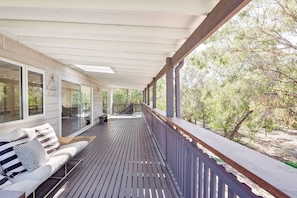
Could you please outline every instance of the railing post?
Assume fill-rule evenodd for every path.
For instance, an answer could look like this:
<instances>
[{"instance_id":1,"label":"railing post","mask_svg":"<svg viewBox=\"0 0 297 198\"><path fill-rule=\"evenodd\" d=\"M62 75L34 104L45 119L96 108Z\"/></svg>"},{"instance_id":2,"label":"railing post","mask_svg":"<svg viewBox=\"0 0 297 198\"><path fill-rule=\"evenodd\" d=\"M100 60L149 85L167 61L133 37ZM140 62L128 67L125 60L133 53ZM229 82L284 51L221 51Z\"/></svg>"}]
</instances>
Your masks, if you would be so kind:
<instances>
[{"instance_id":1,"label":"railing post","mask_svg":"<svg viewBox=\"0 0 297 198\"><path fill-rule=\"evenodd\" d=\"M172 58L168 57L166 60L166 116L169 117L173 117L174 115L174 95L173 78L173 73Z\"/></svg>"},{"instance_id":2,"label":"railing post","mask_svg":"<svg viewBox=\"0 0 297 198\"><path fill-rule=\"evenodd\" d=\"M107 101L107 106L110 108L108 109L107 107L107 114L113 114L113 90L110 90L108 93L108 97L109 99Z\"/></svg>"},{"instance_id":3,"label":"railing post","mask_svg":"<svg viewBox=\"0 0 297 198\"><path fill-rule=\"evenodd\" d=\"M143 92L143 103L147 104L146 103L146 87Z\"/></svg>"},{"instance_id":4,"label":"railing post","mask_svg":"<svg viewBox=\"0 0 297 198\"><path fill-rule=\"evenodd\" d=\"M157 79L153 78L153 108L156 108L156 80Z\"/></svg>"},{"instance_id":5,"label":"railing post","mask_svg":"<svg viewBox=\"0 0 297 198\"><path fill-rule=\"evenodd\" d=\"M150 88L148 84L147 87L147 105L150 105Z\"/></svg>"}]
</instances>

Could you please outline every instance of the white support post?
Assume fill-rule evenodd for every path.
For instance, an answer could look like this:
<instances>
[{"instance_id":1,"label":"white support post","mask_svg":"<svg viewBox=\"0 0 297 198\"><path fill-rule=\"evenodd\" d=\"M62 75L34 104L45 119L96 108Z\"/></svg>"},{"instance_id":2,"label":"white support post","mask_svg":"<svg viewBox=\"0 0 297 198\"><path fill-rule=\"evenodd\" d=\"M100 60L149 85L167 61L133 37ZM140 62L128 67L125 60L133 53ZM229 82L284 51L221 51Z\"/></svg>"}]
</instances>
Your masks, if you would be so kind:
<instances>
[{"instance_id":1,"label":"white support post","mask_svg":"<svg viewBox=\"0 0 297 198\"><path fill-rule=\"evenodd\" d=\"M175 69L175 105L176 113L176 117L180 117L180 70L183 66L184 64L184 60L179 63L179 64Z\"/></svg>"},{"instance_id":2,"label":"white support post","mask_svg":"<svg viewBox=\"0 0 297 198\"><path fill-rule=\"evenodd\" d=\"M174 71L172 64L172 58L167 58L166 61L166 116L169 117L173 117L174 115L174 94L173 77L173 69Z\"/></svg>"},{"instance_id":3,"label":"white support post","mask_svg":"<svg viewBox=\"0 0 297 198\"><path fill-rule=\"evenodd\" d=\"M153 82L153 108L156 108L156 102L157 104L156 97L156 81L154 77Z\"/></svg>"},{"instance_id":4,"label":"white support post","mask_svg":"<svg viewBox=\"0 0 297 198\"><path fill-rule=\"evenodd\" d=\"M150 88L148 84L147 89L147 105L150 105Z\"/></svg>"}]
</instances>

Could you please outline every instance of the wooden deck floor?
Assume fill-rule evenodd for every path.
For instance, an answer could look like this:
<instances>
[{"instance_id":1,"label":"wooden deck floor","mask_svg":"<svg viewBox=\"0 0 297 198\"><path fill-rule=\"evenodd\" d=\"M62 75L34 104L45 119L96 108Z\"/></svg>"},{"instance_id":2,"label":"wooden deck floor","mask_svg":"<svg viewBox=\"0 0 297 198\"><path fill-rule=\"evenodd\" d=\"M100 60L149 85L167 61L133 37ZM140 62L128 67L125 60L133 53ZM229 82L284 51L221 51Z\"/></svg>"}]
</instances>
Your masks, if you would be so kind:
<instances>
[{"instance_id":1,"label":"wooden deck floor","mask_svg":"<svg viewBox=\"0 0 297 198\"><path fill-rule=\"evenodd\" d=\"M98 137L78 156L84 159L83 163L72 173L68 177L49 197L67 197L71 198L76 197L108 197L151 197L155 198L160 197L177 197L169 175L159 156L158 152L155 146L152 138L142 117L132 119L116 119L102 125L96 125L81 135ZM50 179L41 186L36 192L36 198L43 197L46 191L53 186L54 179Z\"/></svg>"}]
</instances>

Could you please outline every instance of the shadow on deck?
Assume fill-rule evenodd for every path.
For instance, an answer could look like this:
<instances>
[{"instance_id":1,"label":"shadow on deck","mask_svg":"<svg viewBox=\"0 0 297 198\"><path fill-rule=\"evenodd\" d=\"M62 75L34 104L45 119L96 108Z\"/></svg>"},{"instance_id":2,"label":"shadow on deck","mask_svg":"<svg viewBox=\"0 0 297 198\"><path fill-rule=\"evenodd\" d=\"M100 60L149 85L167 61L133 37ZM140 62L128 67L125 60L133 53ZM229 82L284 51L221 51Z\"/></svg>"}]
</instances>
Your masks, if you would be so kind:
<instances>
[{"instance_id":1,"label":"shadow on deck","mask_svg":"<svg viewBox=\"0 0 297 198\"><path fill-rule=\"evenodd\" d=\"M49 197L114 197L177 197L176 192L168 172L163 162L160 158L158 151L148 130L144 118L120 119L116 118L109 121L103 125L96 125L82 134L85 136L97 136L97 138L81 153L76 158L83 158L83 163L76 168ZM54 179L49 179L36 190L36 197L43 197L46 193L46 191L54 186Z\"/></svg>"}]
</instances>

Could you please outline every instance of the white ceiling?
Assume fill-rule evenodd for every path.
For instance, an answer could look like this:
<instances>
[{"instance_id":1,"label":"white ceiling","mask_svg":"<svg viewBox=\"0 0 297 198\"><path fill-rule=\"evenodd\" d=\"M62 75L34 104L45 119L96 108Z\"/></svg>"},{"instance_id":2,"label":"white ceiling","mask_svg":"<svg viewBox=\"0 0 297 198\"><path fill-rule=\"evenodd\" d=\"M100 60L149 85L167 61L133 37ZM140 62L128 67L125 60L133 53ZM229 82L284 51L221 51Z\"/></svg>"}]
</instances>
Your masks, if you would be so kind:
<instances>
[{"instance_id":1,"label":"white ceiling","mask_svg":"<svg viewBox=\"0 0 297 198\"><path fill-rule=\"evenodd\" d=\"M218 2L218 0L128 0L55 0L48 1L42 0L0 0L0 33L5 35L27 46L59 61L72 67L77 64L108 66L115 70L114 74L93 73L85 72L89 75L112 87L139 89L145 88L165 65L166 57L171 57L199 25Z\"/></svg>"}]
</instances>

